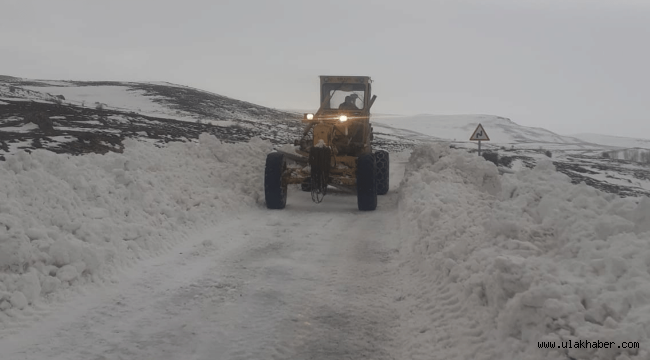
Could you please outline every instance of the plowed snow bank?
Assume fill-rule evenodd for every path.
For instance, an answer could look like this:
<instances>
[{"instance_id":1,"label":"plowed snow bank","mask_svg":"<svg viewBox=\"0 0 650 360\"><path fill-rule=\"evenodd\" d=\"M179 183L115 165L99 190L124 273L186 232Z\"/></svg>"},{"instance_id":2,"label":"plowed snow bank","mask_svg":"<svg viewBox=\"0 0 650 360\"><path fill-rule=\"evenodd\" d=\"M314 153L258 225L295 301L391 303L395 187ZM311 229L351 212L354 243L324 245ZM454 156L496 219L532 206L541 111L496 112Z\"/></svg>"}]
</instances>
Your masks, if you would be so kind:
<instances>
[{"instance_id":1,"label":"plowed snow bank","mask_svg":"<svg viewBox=\"0 0 650 360\"><path fill-rule=\"evenodd\" d=\"M557 172L550 161L541 163L534 169L523 169L515 174L499 176L496 167L479 157L441 145L431 145L414 149L401 188L400 211L401 230L404 235L403 270L414 281L405 286L403 297L404 318L409 320L404 341L409 358L448 358L497 359L649 359L650 353L650 199L622 199L583 185L572 185L568 177ZM552 341L558 344L568 341L615 341L613 349L570 349L540 350L537 342ZM621 342L640 342L641 348L633 350L618 348Z\"/></svg>"},{"instance_id":2,"label":"plowed snow bank","mask_svg":"<svg viewBox=\"0 0 650 360\"><path fill-rule=\"evenodd\" d=\"M219 221L227 214L263 204L262 178L265 154L272 149L269 142L253 138L249 143L225 144L211 136L205 134L199 137L199 143L172 143L164 148L127 139L124 154L109 153L105 155L90 154L77 157L55 154L47 151L21 152L0 163L0 182L3 188L0 192L0 324L20 315L20 311L44 297L53 297L60 289L84 283L102 281L111 271L143 257L158 253L189 232Z\"/></svg>"}]
</instances>

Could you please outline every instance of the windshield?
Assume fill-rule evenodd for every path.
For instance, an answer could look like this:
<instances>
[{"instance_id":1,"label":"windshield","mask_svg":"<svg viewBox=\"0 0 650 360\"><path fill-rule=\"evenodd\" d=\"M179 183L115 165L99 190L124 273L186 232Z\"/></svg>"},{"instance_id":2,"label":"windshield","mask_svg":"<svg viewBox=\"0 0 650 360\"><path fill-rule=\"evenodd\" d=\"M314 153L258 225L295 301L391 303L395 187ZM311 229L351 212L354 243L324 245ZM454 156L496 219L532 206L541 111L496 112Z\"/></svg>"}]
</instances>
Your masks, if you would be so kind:
<instances>
[{"instance_id":1,"label":"windshield","mask_svg":"<svg viewBox=\"0 0 650 360\"><path fill-rule=\"evenodd\" d=\"M364 108L365 84L324 84L322 93L323 97L321 101L324 101L329 94L331 96L329 102L324 104L324 109L359 110Z\"/></svg>"}]
</instances>

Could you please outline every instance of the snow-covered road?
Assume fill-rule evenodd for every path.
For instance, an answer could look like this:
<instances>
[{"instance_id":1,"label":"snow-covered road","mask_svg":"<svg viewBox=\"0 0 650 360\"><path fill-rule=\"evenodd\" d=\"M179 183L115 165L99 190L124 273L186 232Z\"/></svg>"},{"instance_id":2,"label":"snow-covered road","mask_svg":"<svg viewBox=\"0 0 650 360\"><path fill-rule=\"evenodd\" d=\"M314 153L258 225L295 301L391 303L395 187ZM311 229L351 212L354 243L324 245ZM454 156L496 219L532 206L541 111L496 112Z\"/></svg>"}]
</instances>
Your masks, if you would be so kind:
<instances>
[{"instance_id":1,"label":"snow-covered road","mask_svg":"<svg viewBox=\"0 0 650 360\"><path fill-rule=\"evenodd\" d=\"M295 190L290 192L287 209L280 211L257 210L238 215L178 245L166 255L144 261L128 269L114 285L88 288L86 293L44 315L38 326L26 328L0 339L1 359L85 359L352 359L394 359L397 322L397 273L394 262L400 240L392 234L396 228L397 186L403 171L403 164L394 161L391 193L380 198L377 212L357 212L355 195L340 193L330 194L321 205L312 204L309 194Z\"/></svg>"}]
</instances>

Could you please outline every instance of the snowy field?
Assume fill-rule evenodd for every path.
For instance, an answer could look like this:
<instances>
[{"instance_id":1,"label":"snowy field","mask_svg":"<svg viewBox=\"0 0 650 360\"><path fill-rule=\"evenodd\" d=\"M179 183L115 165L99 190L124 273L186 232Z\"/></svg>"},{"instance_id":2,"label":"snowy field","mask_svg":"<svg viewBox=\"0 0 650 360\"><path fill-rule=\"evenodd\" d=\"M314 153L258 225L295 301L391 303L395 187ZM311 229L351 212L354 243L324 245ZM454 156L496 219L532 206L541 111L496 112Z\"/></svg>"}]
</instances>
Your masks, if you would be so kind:
<instances>
[{"instance_id":1,"label":"snowy field","mask_svg":"<svg viewBox=\"0 0 650 360\"><path fill-rule=\"evenodd\" d=\"M292 187L286 210L270 212L263 207L262 173L264 158L272 145L257 139L241 144L223 144L207 134L198 143L172 144L162 149L145 142L129 141L124 153L73 157L41 151L15 154L0 164L0 178L5 186L0 203L0 347L8 359L211 359L222 353L225 359L330 359L353 358L392 359L586 359L648 360L650 353L650 198L621 199L584 185L573 185L548 162L500 176L495 165L471 154L439 144L425 145L392 157L391 192L380 198L377 212L358 213L354 195L333 192L319 205L313 204L308 194ZM538 341L561 343L566 341L639 342L640 349L538 349Z\"/></svg>"}]
</instances>

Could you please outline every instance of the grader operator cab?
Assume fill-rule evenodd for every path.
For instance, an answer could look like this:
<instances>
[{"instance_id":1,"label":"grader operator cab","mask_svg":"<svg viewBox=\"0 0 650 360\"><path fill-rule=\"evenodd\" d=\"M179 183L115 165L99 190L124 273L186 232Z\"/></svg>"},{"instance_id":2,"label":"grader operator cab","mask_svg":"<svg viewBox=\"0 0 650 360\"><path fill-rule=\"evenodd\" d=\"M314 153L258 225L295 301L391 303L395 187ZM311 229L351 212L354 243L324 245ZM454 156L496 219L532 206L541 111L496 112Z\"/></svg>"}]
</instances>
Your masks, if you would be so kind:
<instances>
[{"instance_id":1,"label":"grader operator cab","mask_svg":"<svg viewBox=\"0 0 650 360\"><path fill-rule=\"evenodd\" d=\"M295 152L279 150L267 155L265 171L265 196L266 204L269 209L283 209L286 204L288 184L300 184L303 191L311 192L313 202L320 203L327 192L328 186L346 189L356 192L358 209L364 211L375 210L377 205L377 195L387 194L389 186L389 153L382 150L372 151L373 130L370 121L370 110L377 96L371 96L371 78L364 76L320 76L321 93L320 100L320 107L316 113L305 114L302 121L305 125L302 137L294 142Z\"/></svg>"}]
</instances>

